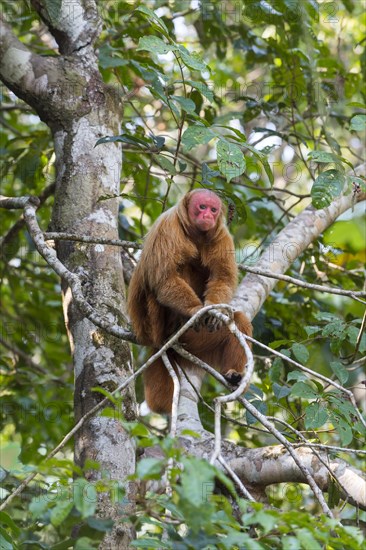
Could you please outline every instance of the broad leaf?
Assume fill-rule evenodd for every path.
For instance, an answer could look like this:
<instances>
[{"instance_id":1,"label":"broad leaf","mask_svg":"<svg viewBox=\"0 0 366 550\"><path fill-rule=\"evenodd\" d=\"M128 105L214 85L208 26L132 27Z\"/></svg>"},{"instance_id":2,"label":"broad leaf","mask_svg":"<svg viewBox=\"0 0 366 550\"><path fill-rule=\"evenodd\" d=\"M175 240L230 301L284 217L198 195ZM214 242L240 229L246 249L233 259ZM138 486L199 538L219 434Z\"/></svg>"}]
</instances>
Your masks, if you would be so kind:
<instances>
[{"instance_id":1,"label":"broad leaf","mask_svg":"<svg viewBox=\"0 0 366 550\"><path fill-rule=\"evenodd\" d=\"M206 144L212 139L217 136L209 129L202 125L195 125L187 128L182 137L182 143L188 151L195 147L199 145Z\"/></svg>"},{"instance_id":2,"label":"broad leaf","mask_svg":"<svg viewBox=\"0 0 366 550\"><path fill-rule=\"evenodd\" d=\"M320 209L329 206L334 199L340 196L344 188L345 182L345 176L340 171L333 169L327 170L321 173L314 182L311 191L312 203L315 208Z\"/></svg>"},{"instance_id":3,"label":"broad leaf","mask_svg":"<svg viewBox=\"0 0 366 550\"><path fill-rule=\"evenodd\" d=\"M136 49L138 51L145 50L157 54L166 54L172 51L177 50L177 46L165 43L163 40L155 36L145 36L140 38L138 46Z\"/></svg>"},{"instance_id":4,"label":"broad leaf","mask_svg":"<svg viewBox=\"0 0 366 550\"><path fill-rule=\"evenodd\" d=\"M244 156L239 146L235 144L220 139L217 144L216 148L217 152L217 158L218 164L220 171L226 178L227 182L229 182L234 178L239 176L245 171L246 165Z\"/></svg>"},{"instance_id":5,"label":"broad leaf","mask_svg":"<svg viewBox=\"0 0 366 550\"><path fill-rule=\"evenodd\" d=\"M350 129L359 132L365 132L366 126L366 115L362 114L359 114L354 116L351 120Z\"/></svg>"}]
</instances>

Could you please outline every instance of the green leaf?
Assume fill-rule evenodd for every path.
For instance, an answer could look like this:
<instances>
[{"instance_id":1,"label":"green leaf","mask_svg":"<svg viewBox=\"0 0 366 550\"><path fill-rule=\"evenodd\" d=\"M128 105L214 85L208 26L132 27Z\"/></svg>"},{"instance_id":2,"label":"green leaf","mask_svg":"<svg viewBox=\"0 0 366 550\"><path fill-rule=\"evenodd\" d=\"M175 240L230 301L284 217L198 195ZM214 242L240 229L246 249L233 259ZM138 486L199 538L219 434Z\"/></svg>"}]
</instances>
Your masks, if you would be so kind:
<instances>
[{"instance_id":1,"label":"green leaf","mask_svg":"<svg viewBox=\"0 0 366 550\"><path fill-rule=\"evenodd\" d=\"M342 385L344 385L347 381L349 377L349 374L347 370L340 362L336 361L330 363L330 366L333 372L336 376Z\"/></svg>"},{"instance_id":2,"label":"green leaf","mask_svg":"<svg viewBox=\"0 0 366 550\"><path fill-rule=\"evenodd\" d=\"M352 325L347 327L346 332L348 336L349 340L352 345L356 345L357 342L360 336L359 330L358 327ZM364 331L361 336L361 339L359 345L359 350L361 353L364 351L366 342L366 335Z\"/></svg>"},{"instance_id":3,"label":"green leaf","mask_svg":"<svg viewBox=\"0 0 366 550\"><path fill-rule=\"evenodd\" d=\"M204 71L210 70L209 68L202 58L198 53L194 52L190 52L183 46L179 45L177 48L181 56L183 63L189 68L193 70Z\"/></svg>"},{"instance_id":4,"label":"green leaf","mask_svg":"<svg viewBox=\"0 0 366 550\"><path fill-rule=\"evenodd\" d=\"M163 461L160 459L150 457L152 458L145 458L139 462L137 466L136 473L139 479L160 479L163 466Z\"/></svg>"},{"instance_id":5,"label":"green leaf","mask_svg":"<svg viewBox=\"0 0 366 550\"><path fill-rule=\"evenodd\" d=\"M172 175L176 175L177 171L174 165L169 159L162 155L154 155L154 158L159 166Z\"/></svg>"},{"instance_id":6,"label":"green leaf","mask_svg":"<svg viewBox=\"0 0 366 550\"><path fill-rule=\"evenodd\" d=\"M245 171L246 165L244 156L239 146L235 144L220 139L217 144L216 148L217 152L217 156L218 166L220 171L226 178L227 182L229 182L234 178L239 176Z\"/></svg>"},{"instance_id":7,"label":"green leaf","mask_svg":"<svg viewBox=\"0 0 366 550\"><path fill-rule=\"evenodd\" d=\"M73 502L65 500L56 504L56 505L51 511L51 517L50 515L52 525L56 527L60 526L64 521L67 517L71 511L73 507Z\"/></svg>"},{"instance_id":8,"label":"green leaf","mask_svg":"<svg viewBox=\"0 0 366 550\"><path fill-rule=\"evenodd\" d=\"M339 197L343 190L345 185L345 176L339 170L331 169L332 170L327 170L321 173L315 180L311 190L312 203L315 208L318 209L324 208L330 205L335 198Z\"/></svg>"},{"instance_id":9,"label":"green leaf","mask_svg":"<svg viewBox=\"0 0 366 550\"><path fill-rule=\"evenodd\" d=\"M346 329L347 327L345 323L339 319L337 319L332 322L330 322L323 328L322 333L323 336L330 336L335 338L344 340L346 336Z\"/></svg>"},{"instance_id":10,"label":"green leaf","mask_svg":"<svg viewBox=\"0 0 366 550\"><path fill-rule=\"evenodd\" d=\"M127 422L126 425L126 429L128 429L130 434L135 437L149 437L150 433L147 427L141 423L137 423Z\"/></svg>"},{"instance_id":11,"label":"green leaf","mask_svg":"<svg viewBox=\"0 0 366 550\"><path fill-rule=\"evenodd\" d=\"M300 397L307 399L315 399L319 397L319 394L307 383L301 381L295 383L291 390L291 393L293 396Z\"/></svg>"},{"instance_id":12,"label":"green leaf","mask_svg":"<svg viewBox=\"0 0 366 550\"><path fill-rule=\"evenodd\" d=\"M366 128L366 115L364 114L356 114L351 120L350 129L359 132L364 132Z\"/></svg>"},{"instance_id":13,"label":"green leaf","mask_svg":"<svg viewBox=\"0 0 366 550\"><path fill-rule=\"evenodd\" d=\"M19 536L21 532L19 528L9 515L6 512L2 511L0 513L0 522L7 525L11 530L14 534L14 536L18 537Z\"/></svg>"},{"instance_id":14,"label":"green leaf","mask_svg":"<svg viewBox=\"0 0 366 550\"><path fill-rule=\"evenodd\" d=\"M163 31L169 36L169 32L167 27L162 19L155 14L155 12L146 6L142 5L141 5L134 10L148 16L149 19L153 22Z\"/></svg>"},{"instance_id":15,"label":"green leaf","mask_svg":"<svg viewBox=\"0 0 366 550\"><path fill-rule=\"evenodd\" d=\"M184 81L189 85L198 90L208 101L212 102L214 98L214 96L213 92L209 89L207 85L201 82L197 81L189 80ZM181 82L183 81L178 81Z\"/></svg>"},{"instance_id":16,"label":"green leaf","mask_svg":"<svg viewBox=\"0 0 366 550\"><path fill-rule=\"evenodd\" d=\"M297 360L298 361L303 364L306 364L309 358L309 353L307 349L303 344L295 343L291 348L292 351L294 355Z\"/></svg>"},{"instance_id":17,"label":"green leaf","mask_svg":"<svg viewBox=\"0 0 366 550\"><path fill-rule=\"evenodd\" d=\"M257 399L251 400L251 404L261 413L265 415L267 414L267 405L263 400ZM254 424L257 422L257 418L251 413L248 411L246 411L246 419L248 424Z\"/></svg>"},{"instance_id":18,"label":"green leaf","mask_svg":"<svg viewBox=\"0 0 366 550\"><path fill-rule=\"evenodd\" d=\"M42 498L42 496L35 496L37 497L33 497L30 503L29 508L33 518L38 520L38 522L44 513L49 507L50 503L46 498Z\"/></svg>"},{"instance_id":19,"label":"green leaf","mask_svg":"<svg viewBox=\"0 0 366 550\"><path fill-rule=\"evenodd\" d=\"M184 429L186 430L182 430L181 434L184 435L185 435L198 439L202 438L198 432L188 429Z\"/></svg>"},{"instance_id":20,"label":"green leaf","mask_svg":"<svg viewBox=\"0 0 366 550\"><path fill-rule=\"evenodd\" d=\"M274 383L273 386L273 391L275 396L278 400L282 398L287 397L291 392L291 388L284 386L279 385L278 383Z\"/></svg>"},{"instance_id":21,"label":"green leaf","mask_svg":"<svg viewBox=\"0 0 366 550\"><path fill-rule=\"evenodd\" d=\"M99 65L104 69L115 67L128 65L129 61L128 59L123 59L119 57L115 57L116 54L119 55L119 51L113 48L107 44L104 44L99 50Z\"/></svg>"},{"instance_id":22,"label":"green leaf","mask_svg":"<svg viewBox=\"0 0 366 550\"><path fill-rule=\"evenodd\" d=\"M0 549L3 550L14 550L15 546L13 546L12 542L12 538L6 530L0 526Z\"/></svg>"},{"instance_id":23,"label":"green leaf","mask_svg":"<svg viewBox=\"0 0 366 550\"><path fill-rule=\"evenodd\" d=\"M73 493L74 502L75 506L80 513L83 518L87 518L88 516L92 516L95 512L97 504L97 492L94 484L81 477L74 482Z\"/></svg>"},{"instance_id":24,"label":"green leaf","mask_svg":"<svg viewBox=\"0 0 366 550\"><path fill-rule=\"evenodd\" d=\"M332 153L331 153L324 151L311 151L308 156L308 158L315 162L320 163L335 163L340 164L340 158Z\"/></svg>"},{"instance_id":25,"label":"green leaf","mask_svg":"<svg viewBox=\"0 0 366 550\"><path fill-rule=\"evenodd\" d=\"M244 148L250 150L257 159L259 160L263 167L271 184L273 185L274 181L274 174L271 168L267 158L263 153L257 150L257 149L246 142L242 144Z\"/></svg>"},{"instance_id":26,"label":"green leaf","mask_svg":"<svg viewBox=\"0 0 366 550\"><path fill-rule=\"evenodd\" d=\"M205 461L195 458L183 459L184 469L181 475L181 484L185 497L190 503L192 505L198 508L202 506L208 494L213 492L214 488L214 482L215 472L213 467Z\"/></svg>"},{"instance_id":27,"label":"green leaf","mask_svg":"<svg viewBox=\"0 0 366 550\"><path fill-rule=\"evenodd\" d=\"M69 550L70 548L74 548L75 540L75 538L67 538L69 539L64 539L64 540L51 546L50 549L51 550Z\"/></svg>"},{"instance_id":28,"label":"green leaf","mask_svg":"<svg viewBox=\"0 0 366 550\"><path fill-rule=\"evenodd\" d=\"M279 339L281 340L276 340L269 343L269 347L272 349L277 349L280 347L289 343L289 340L287 339Z\"/></svg>"},{"instance_id":29,"label":"green leaf","mask_svg":"<svg viewBox=\"0 0 366 550\"><path fill-rule=\"evenodd\" d=\"M305 326L304 329L309 337L315 334L321 330L321 327L319 326L314 326L308 325L310 326Z\"/></svg>"},{"instance_id":30,"label":"green leaf","mask_svg":"<svg viewBox=\"0 0 366 550\"><path fill-rule=\"evenodd\" d=\"M296 532L297 536L302 548L308 550L322 550L322 547L317 541L312 534L309 529L303 528L296 530Z\"/></svg>"},{"instance_id":31,"label":"green leaf","mask_svg":"<svg viewBox=\"0 0 366 550\"><path fill-rule=\"evenodd\" d=\"M291 536L287 535L283 537L281 539L282 546L281 550L299 550L299 544L298 540L295 536Z\"/></svg>"},{"instance_id":32,"label":"green leaf","mask_svg":"<svg viewBox=\"0 0 366 550\"><path fill-rule=\"evenodd\" d=\"M266 534L274 528L278 521L278 518L274 515L271 514L271 513L264 510L260 510L262 511L257 512L255 516L256 520L263 528L265 534Z\"/></svg>"},{"instance_id":33,"label":"green leaf","mask_svg":"<svg viewBox=\"0 0 366 550\"><path fill-rule=\"evenodd\" d=\"M305 429L314 429L319 428L324 425L328 418L328 414L325 408L321 404L317 403L311 403L306 407L305 412Z\"/></svg>"},{"instance_id":34,"label":"green leaf","mask_svg":"<svg viewBox=\"0 0 366 550\"><path fill-rule=\"evenodd\" d=\"M202 125L198 125L191 126L187 128L182 137L182 143L185 147L187 151L191 150L192 148L202 144L206 144L213 139L216 135L208 128Z\"/></svg>"},{"instance_id":35,"label":"green leaf","mask_svg":"<svg viewBox=\"0 0 366 550\"><path fill-rule=\"evenodd\" d=\"M113 56L107 57L102 57L104 58L99 57L99 62L100 66L104 69L119 67L125 66L129 64L128 60L117 57L111 57Z\"/></svg>"},{"instance_id":36,"label":"green leaf","mask_svg":"<svg viewBox=\"0 0 366 550\"><path fill-rule=\"evenodd\" d=\"M149 35L151 36L145 36L139 39L139 43L136 49L138 51L145 50L155 54L166 54L169 52L177 50L177 46L169 44L167 44L161 39L155 36Z\"/></svg>"},{"instance_id":37,"label":"green leaf","mask_svg":"<svg viewBox=\"0 0 366 550\"><path fill-rule=\"evenodd\" d=\"M212 170L207 163L202 163L202 184L207 185L213 185L212 178L214 178L218 176L220 176L220 172L216 170Z\"/></svg>"},{"instance_id":38,"label":"green leaf","mask_svg":"<svg viewBox=\"0 0 366 550\"><path fill-rule=\"evenodd\" d=\"M78 539L77 540L74 547L74 550L83 550L95 548L98 548L100 541L99 542L92 539L88 537L82 537Z\"/></svg>"},{"instance_id":39,"label":"green leaf","mask_svg":"<svg viewBox=\"0 0 366 550\"><path fill-rule=\"evenodd\" d=\"M330 477L329 479L328 488L327 493L328 491L328 504L330 508L335 508L339 503L341 494L339 485L334 479Z\"/></svg>"},{"instance_id":40,"label":"green leaf","mask_svg":"<svg viewBox=\"0 0 366 550\"><path fill-rule=\"evenodd\" d=\"M332 422L340 437L342 446L346 446L350 444L353 438L352 428L345 420L336 414L332 414L330 418Z\"/></svg>"},{"instance_id":41,"label":"green leaf","mask_svg":"<svg viewBox=\"0 0 366 550\"><path fill-rule=\"evenodd\" d=\"M273 362L273 363L271 367L268 372L269 378L272 382L273 384L276 383L280 388L284 387L279 384L282 379L284 371L284 367L283 363L281 359L277 357Z\"/></svg>"},{"instance_id":42,"label":"green leaf","mask_svg":"<svg viewBox=\"0 0 366 550\"><path fill-rule=\"evenodd\" d=\"M348 102L347 105L349 107L353 107L362 109L366 109L366 104L359 102L355 101L353 102Z\"/></svg>"},{"instance_id":43,"label":"green leaf","mask_svg":"<svg viewBox=\"0 0 366 550\"><path fill-rule=\"evenodd\" d=\"M107 518L105 519L92 516L87 518L87 524L92 528L98 531L105 532L110 531L114 525L114 521L111 519Z\"/></svg>"},{"instance_id":44,"label":"green leaf","mask_svg":"<svg viewBox=\"0 0 366 550\"><path fill-rule=\"evenodd\" d=\"M191 99L182 97L180 96L171 96L171 98L179 104L182 110L186 111L186 112L191 114L195 113L195 104Z\"/></svg>"}]
</instances>

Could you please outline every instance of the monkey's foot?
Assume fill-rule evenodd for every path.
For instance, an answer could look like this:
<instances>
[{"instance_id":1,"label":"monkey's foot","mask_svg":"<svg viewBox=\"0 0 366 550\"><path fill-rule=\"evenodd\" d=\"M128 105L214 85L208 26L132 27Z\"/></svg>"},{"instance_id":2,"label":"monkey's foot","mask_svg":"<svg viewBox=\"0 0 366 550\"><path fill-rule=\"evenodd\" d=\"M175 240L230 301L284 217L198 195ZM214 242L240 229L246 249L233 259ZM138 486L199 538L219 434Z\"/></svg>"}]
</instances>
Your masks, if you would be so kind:
<instances>
[{"instance_id":1,"label":"monkey's foot","mask_svg":"<svg viewBox=\"0 0 366 550\"><path fill-rule=\"evenodd\" d=\"M226 381L230 384L234 386L238 386L240 383L242 379L242 374L234 370L230 370L224 374L223 375Z\"/></svg>"}]
</instances>

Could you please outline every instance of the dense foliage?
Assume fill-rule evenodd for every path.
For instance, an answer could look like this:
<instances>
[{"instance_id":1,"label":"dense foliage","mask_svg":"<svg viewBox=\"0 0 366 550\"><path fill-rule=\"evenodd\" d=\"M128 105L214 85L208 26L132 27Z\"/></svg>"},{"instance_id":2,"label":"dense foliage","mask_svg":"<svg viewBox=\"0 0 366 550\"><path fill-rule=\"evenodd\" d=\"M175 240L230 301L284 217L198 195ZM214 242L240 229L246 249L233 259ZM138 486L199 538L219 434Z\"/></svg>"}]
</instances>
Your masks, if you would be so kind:
<instances>
[{"instance_id":1,"label":"dense foliage","mask_svg":"<svg viewBox=\"0 0 366 550\"><path fill-rule=\"evenodd\" d=\"M312 201L316 209L326 206L345 189L348 194L357 186L365 187L363 180L354 176L353 169L362 159L366 117L362 73L366 72L365 19L361 1L319 2L312 0L280 0L233 2L151 2L144 4L106 0L99 5L104 25L99 44L100 69L106 83L114 87L124 107L121 136L105 136L102 141L117 139L124 143L124 162L121 182L120 237L130 240L142 238L159 213L194 184L214 189L227 201L240 264L253 265L261 252L293 217ZM43 458L73 426L72 387L72 363L63 320L59 279L37 254L17 212L2 213L1 281L2 307L1 349L2 481L1 498L9 494L26 474L36 469L42 475L1 515L0 548L93 548L112 524L95 517L97 487L89 487L73 464L71 445L45 464ZM133 545L142 548L256 548L360 548L362 538L354 526L343 527L319 514L309 489L292 485L273 489L269 495L273 508L250 506L236 495L233 483L205 462L181 457L170 438L160 438L161 431L138 424L128 427L141 446L160 444L167 459L141 461L136 474L139 479L159 479L169 457L179 458L185 468L178 484L172 471L173 498L153 494L139 495L134 522L141 536ZM366 340L363 332L364 302L280 282L254 321L255 339L352 389L360 400ZM256 348L256 373L247 397L260 411L277 418L277 426L292 441L298 439L290 427L307 434L314 442L360 450L365 436L351 406L340 391L323 387L269 352ZM54 155L50 131L30 110L3 86L1 90L1 194L9 196L39 195L43 203L38 214L41 225L46 231L53 201ZM294 263L289 274L308 282L359 290L363 289L366 240L361 204L339 220ZM37 53L57 56L53 42L28 4L10 2L3 8L17 35ZM230 407L226 412L225 434L245 447L263 446L275 442L243 409ZM200 414L207 430L213 427L212 397L222 390L217 382L206 380ZM328 502L339 516L353 523L355 511L339 499L336 484ZM338 452L359 468L357 453ZM215 476L221 481L222 495L213 491ZM114 495L123 504L123 489L112 487ZM233 509L227 495L235 495ZM140 361L145 351L135 349Z\"/></svg>"}]
</instances>

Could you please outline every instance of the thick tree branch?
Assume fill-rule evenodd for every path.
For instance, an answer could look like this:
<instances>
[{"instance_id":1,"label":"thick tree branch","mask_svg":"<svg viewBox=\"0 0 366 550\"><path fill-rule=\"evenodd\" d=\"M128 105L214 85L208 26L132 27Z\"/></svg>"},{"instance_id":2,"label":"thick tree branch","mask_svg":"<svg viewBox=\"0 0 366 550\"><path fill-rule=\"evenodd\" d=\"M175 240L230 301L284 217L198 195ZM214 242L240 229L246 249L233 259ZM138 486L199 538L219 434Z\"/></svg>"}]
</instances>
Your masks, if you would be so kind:
<instances>
[{"instance_id":1,"label":"thick tree branch","mask_svg":"<svg viewBox=\"0 0 366 550\"><path fill-rule=\"evenodd\" d=\"M19 97L35 108L38 104L39 98L47 92L49 81L49 76L54 70L58 60L42 57L33 53L19 40L15 37L10 28L0 16L0 79Z\"/></svg>"},{"instance_id":2,"label":"thick tree branch","mask_svg":"<svg viewBox=\"0 0 366 550\"><path fill-rule=\"evenodd\" d=\"M230 464L240 478L262 486L268 486L273 484L293 482L306 483L305 477L301 469L297 467L290 453L286 452L281 444L270 447L247 450L241 456L232 460ZM347 499L354 505L366 510L366 483L362 472L354 468L341 459L330 459L327 454L321 453L321 461L314 454L312 450L305 447L300 447L292 450L297 459L309 472L322 491L328 491L333 475L341 489L343 499ZM328 473L330 468L332 476Z\"/></svg>"},{"instance_id":3,"label":"thick tree branch","mask_svg":"<svg viewBox=\"0 0 366 550\"><path fill-rule=\"evenodd\" d=\"M324 209L316 210L310 205L285 227L263 253L254 267L262 271L270 272L274 275L283 275L293 262L307 249L309 245L323 233L340 215L353 206L355 201L365 200L365 194L359 194L356 198L351 195L343 195L337 199L328 207ZM237 290L233 303L236 308L245 312L252 320L260 309L269 294L276 284L276 279L250 273L244 277Z\"/></svg>"},{"instance_id":4,"label":"thick tree branch","mask_svg":"<svg viewBox=\"0 0 366 550\"><path fill-rule=\"evenodd\" d=\"M101 21L98 14L96 3L92 0L62 0L58 2L53 2L42 0L31 0L32 5L55 39L59 47L60 53L64 55L69 55L73 53L80 55L85 54L82 50L94 45L95 41L99 35L101 28Z\"/></svg>"}]
</instances>

